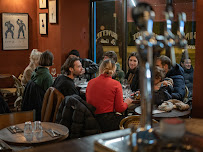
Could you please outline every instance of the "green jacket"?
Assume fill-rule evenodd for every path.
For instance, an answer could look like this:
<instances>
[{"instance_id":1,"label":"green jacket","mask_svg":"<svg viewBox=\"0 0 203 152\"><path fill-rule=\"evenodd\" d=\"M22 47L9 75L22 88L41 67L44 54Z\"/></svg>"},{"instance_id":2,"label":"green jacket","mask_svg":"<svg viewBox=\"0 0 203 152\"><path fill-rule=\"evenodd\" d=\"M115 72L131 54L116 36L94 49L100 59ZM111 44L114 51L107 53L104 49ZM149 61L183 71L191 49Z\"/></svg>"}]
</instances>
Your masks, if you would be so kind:
<instances>
[{"instance_id":1,"label":"green jacket","mask_svg":"<svg viewBox=\"0 0 203 152\"><path fill-rule=\"evenodd\" d=\"M37 84L43 89L46 91L48 88L52 86L53 82L53 78L51 74L49 73L49 69L45 67L40 66L36 68L33 72L31 78L31 80Z\"/></svg>"},{"instance_id":2,"label":"green jacket","mask_svg":"<svg viewBox=\"0 0 203 152\"><path fill-rule=\"evenodd\" d=\"M125 76L124 72L120 67L120 65L117 61L116 66L116 71L112 78L120 82L121 83Z\"/></svg>"}]
</instances>

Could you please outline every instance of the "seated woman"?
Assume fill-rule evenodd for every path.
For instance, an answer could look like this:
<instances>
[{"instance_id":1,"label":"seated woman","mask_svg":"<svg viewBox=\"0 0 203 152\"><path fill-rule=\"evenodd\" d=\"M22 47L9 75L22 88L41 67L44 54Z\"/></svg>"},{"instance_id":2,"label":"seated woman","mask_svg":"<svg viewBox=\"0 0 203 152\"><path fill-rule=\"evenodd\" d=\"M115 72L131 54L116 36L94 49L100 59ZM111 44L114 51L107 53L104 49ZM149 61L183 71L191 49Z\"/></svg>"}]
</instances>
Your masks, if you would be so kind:
<instances>
[{"instance_id":1,"label":"seated woman","mask_svg":"<svg viewBox=\"0 0 203 152\"><path fill-rule=\"evenodd\" d=\"M116 112L123 112L127 109L128 105L132 103L132 101L130 98L126 98L124 102L123 101L123 97L122 88L121 84L117 81L112 79L112 76L116 70L116 66L114 61L110 59L107 59L102 62L99 68L99 77L93 79L89 81L86 91L86 98L88 103L92 105L96 108L95 112L97 121L98 121L102 131L105 132L114 130L119 129L119 124L121 120L121 119L125 117L121 115L116 115Z\"/></svg>"},{"instance_id":2,"label":"seated woman","mask_svg":"<svg viewBox=\"0 0 203 152\"><path fill-rule=\"evenodd\" d=\"M132 91L138 91L140 89L139 84L139 66L138 68L139 61L139 57L137 52L133 52L129 55L128 60L128 65L129 69L125 77L125 79L127 79Z\"/></svg>"},{"instance_id":3,"label":"seated woman","mask_svg":"<svg viewBox=\"0 0 203 152\"><path fill-rule=\"evenodd\" d=\"M173 89L173 80L170 78L165 78L164 80L165 75L163 69L159 68L161 67L156 66L155 68L154 75L154 96L155 104L158 105L162 104L165 101L172 99L172 96L171 96Z\"/></svg>"},{"instance_id":4,"label":"seated woman","mask_svg":"<svg viewBox=\"0 0 203 152\"><path fill-rule=\"evenodd\" d=\"M54 58L52 53L51 52L47 50L48 51L43 52L41 56L40 57L39 65L33 72L31 78L31 80L41 87L42 89L46 91L48 88L52 86L53 82L53 78L49 71L49 67L52 66L53 61L53 57Z\"/></svg>"},{"instance_id":5,"label":"seated woman","mask_svg":"<svg viewBox=\"0 0 203 152\"><path fill-rule=\"evenodd\" d=\"M25 86L30 79L31 81L31 77L32 73L39 64L40 55L43 54L36 49L33 49L30 55L30 62L29 64L24 71L23 76L21 82L21 84Z\"/></svg>"}]
</instances>

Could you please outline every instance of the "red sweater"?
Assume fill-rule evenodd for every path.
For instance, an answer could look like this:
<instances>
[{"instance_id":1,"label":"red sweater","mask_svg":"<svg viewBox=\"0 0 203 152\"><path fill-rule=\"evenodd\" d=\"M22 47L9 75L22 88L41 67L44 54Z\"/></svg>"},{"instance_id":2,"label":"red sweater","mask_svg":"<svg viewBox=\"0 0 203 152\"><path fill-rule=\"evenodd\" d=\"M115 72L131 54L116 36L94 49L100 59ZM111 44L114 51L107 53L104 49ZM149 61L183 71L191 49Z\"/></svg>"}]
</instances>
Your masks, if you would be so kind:
<instances>
[{"instance_id":1,"label":"red sweater","mask_svg":"<svg viewBox=\"0 0 203 152\"><path fill-rule=\"evenodd\" d=\"M99 114L113 112L122 112L126 110L128 106L127 103L124 103L123 100L122 86L121 85L118 81L112 79L111 77L104 74L100 75L100 76L89 81L86 91L86 99L89 104L93 105L96 109L95 114Z\"/></svg>"}]
</instances>

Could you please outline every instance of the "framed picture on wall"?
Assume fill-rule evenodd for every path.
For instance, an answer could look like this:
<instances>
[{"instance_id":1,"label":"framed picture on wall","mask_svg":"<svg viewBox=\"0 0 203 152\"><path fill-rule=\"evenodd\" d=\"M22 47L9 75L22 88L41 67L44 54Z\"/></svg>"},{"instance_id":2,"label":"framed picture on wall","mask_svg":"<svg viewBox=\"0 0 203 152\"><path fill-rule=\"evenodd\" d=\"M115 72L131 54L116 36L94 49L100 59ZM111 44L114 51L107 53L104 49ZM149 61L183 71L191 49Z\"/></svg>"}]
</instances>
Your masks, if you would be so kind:
<instances>
[{"instance_id":1,"label":"framed picture on wall","mask_svg":"<svg viewBox=\"0 0 203 152\"><path fill-rule=\"evenodd\" d=\"M39 8L47 8L47 0L39 0Z\"/></svg>"},{"instance_id":2,"label":"framed picture on wall","mask_svg":"<svg viewBox=\"0 0 203 152\"><path fill-rule=\"evenodd\" d=\"M2 40L3 40L2 44L3 50L24 50L29 49L28 44L29 37L28 34L29 27L28 26L28 14L26 13L2 13Z\"/></svg>"},{"instance_id":3,"label":"framed picture on wall","mask_svg":"<svg viewBox=\"0 0 203 152\"><path fill-rule=\"evenodd\" d=\"M47 34L47 13L39 13L39 33L42 34Z\"/></svg>"},{"instance_id":4,"label":"framed picture on wall","mask_svg":"<svg viewBox=\"0 0 203 152\"><path fill-rule=\"evenodd\" d=\"M49 0L49 23L57 23L57 13L56 4L56 0Z\"/></svg>"}]
</instances>

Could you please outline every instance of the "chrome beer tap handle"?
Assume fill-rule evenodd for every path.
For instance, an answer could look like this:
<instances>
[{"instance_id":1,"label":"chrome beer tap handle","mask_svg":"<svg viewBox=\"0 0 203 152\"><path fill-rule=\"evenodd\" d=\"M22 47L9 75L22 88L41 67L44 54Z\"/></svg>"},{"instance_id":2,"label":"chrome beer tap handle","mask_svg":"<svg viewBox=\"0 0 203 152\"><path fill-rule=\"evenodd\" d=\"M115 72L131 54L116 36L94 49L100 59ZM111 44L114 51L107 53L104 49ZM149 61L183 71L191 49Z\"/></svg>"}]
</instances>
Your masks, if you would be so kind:
<instances>
[{"instance_id":1,"label":"chrome beer tap handle","mask_svg":"<svg viewBox=\"0 0 203 152\"><path fill-rule=\"evenodd\" d=\"M165 15L166 21L166 27L164 32L165 42L166 53L167 57L169 54L172 62L172 65L175 66L176 64L175 52L174 48L175 42L175 37L171 30L172 30L172 22L174 17L173 12L172 0L167 0Z\"/></svg>"},{"instance_id":2,"label":"chrome beer tap handle","mask_svg":"<svg viewBox=\"0 0 203 152\"><path fill-rule=\"evenodd\" d=\"M178 16L179 24L179 28L177 32L176 45L183 49L185 56L186 59L188 59L188 49L187 51L188 47L187 49L188 46L187 41L185 37L184 27L185 27L186 18L186 14L182 12L183 13L179 13Z\"/></svg>"}]
</instances>

